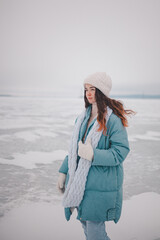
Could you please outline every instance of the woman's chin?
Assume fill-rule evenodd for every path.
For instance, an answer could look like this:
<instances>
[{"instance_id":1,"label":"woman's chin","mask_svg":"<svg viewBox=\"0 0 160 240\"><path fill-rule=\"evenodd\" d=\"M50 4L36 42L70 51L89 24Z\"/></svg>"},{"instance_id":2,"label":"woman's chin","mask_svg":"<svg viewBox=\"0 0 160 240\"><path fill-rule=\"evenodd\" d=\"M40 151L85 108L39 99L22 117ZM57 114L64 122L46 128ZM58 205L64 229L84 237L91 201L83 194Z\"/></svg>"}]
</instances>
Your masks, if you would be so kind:
<instances>
[{"instance_id":1,"label":"woman's chin","mask_svg":"<svg viewBox=\"0 0 160 240\"><path fill-rule=\"evenodd\" d=\"M94 101L92 99L88 99L88 101L91 105Z\"/></svg>"}]
</instances>

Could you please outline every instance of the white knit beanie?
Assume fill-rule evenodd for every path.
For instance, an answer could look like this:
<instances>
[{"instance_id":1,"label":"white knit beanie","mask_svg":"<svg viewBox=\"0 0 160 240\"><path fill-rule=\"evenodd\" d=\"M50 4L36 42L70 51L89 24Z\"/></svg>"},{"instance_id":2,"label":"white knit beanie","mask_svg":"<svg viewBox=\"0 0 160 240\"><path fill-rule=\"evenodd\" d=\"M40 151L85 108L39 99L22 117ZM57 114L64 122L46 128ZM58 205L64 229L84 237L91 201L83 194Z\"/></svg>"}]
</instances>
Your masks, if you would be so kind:
<instances>
[{"instance_id":1,"label":"white knit beanie","mask_svg":"<svg viewBox=\"0 0 160 240\"><path fill-rule=\"evenodd\" d=\"M109 97L109 93L112 87L112 81L110 76L104 72L97 72L95 73L90 75L86 78L84 80L84 85L86 84L90 84L99 89L105 96Z\"/></svg>"}]
</instances>

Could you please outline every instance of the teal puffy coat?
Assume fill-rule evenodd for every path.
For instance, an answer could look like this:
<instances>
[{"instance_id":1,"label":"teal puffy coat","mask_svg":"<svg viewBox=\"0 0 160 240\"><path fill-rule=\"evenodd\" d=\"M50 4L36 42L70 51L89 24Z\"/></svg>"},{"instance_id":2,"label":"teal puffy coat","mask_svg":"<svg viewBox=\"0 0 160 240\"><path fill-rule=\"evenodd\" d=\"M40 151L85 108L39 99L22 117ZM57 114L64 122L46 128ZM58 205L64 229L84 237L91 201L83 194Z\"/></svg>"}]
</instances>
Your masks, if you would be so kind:
<instances>
[{"instance_id":1,"label":"teal puffy coat","mask_svg":"<svg viewBox=\"0 0 160 240\"><path fill-rule=\"evenodd\" d=\"M87 221L85 220L94 221L109 221L113 220L116 224L120 218L121 214L123 195L123 162L130 151L127 133L126 129L123 125L120 118L112 112L106 126L107 128L107 135L105 136L102 134L96 149L94 149L94 157L91 166L89 170L86 184L83 198L77 210L78 212L77 219L81 221ZM87 123L89 119L91 110L91 105L87 109L87 114L81 126L79 134L79 142L83 137L87 127ZM68 154L64 160L59 170L59 172L67 174L65 186L66 188L68 181L69 177L68 170ZM65 216L68 221L72 213L71 214L70 208L64 208L65 212ZM87 131L85 138L86 138L96 119L94 119L90 124ZM77 160L77 165L80 158L78 155Z\"/></svg>"}]
</instances>

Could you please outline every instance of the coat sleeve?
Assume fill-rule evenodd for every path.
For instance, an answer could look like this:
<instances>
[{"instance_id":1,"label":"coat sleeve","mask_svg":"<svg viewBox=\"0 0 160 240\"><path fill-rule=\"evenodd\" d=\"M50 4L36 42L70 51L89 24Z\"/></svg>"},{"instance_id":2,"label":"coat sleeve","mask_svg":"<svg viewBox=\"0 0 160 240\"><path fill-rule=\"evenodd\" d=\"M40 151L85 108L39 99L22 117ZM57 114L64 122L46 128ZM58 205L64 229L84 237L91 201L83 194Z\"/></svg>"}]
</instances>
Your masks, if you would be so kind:
<instances>
[{"instance_id":1,"label":"coat sleeve","mask_svg":"<svg viewBox=\"0 0 160 240\"><path fill-rule=\"evenodd\" d=\"M116 166L123 162L127 156L130 150L129 145L127 133L126 129L123 125L120 118L116 116L117 117L113 120L109 126L110 128L110 137L109 135L110 148L108 149L97 149L99 148L94 149L94 157L92 163L92 165L107 166Z\"/></svg>"},{"instance_id":2,"label":"coat sleeve","mask_svg":"<svg viewBox=\"0 0 160 240\"><path fill-rule=\"evenodd\" d=\"M59 167L59 172L62 173L67 174L68 170L68 155L67 155L64 160L60 168ZM78 116L75 121L76 124L78 118Z\"/></svg>"},{"instance_id":3,"label":"coat sleeve","mask_svg":"<svg viewBox=\"0 0 160 240\"><path fill-rule=\"evenodd\" d=\"M61 167L59 168L59 172L62 173L67 174L68 170L68 154L63 161Z\"/></svg>"}]
</instances>

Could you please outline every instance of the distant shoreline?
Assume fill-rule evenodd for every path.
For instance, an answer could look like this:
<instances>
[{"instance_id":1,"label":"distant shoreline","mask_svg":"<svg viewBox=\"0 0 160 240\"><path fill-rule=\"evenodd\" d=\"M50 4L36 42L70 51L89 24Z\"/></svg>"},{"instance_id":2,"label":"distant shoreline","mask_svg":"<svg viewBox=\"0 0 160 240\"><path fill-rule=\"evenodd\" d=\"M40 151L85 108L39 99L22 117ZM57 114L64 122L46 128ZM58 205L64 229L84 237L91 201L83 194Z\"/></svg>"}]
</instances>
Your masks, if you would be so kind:
<instances>
[{"instance_id":1,"label":"distant shoreline","mask_svg":"<svg viewBox=\"0 0 160 240\"><path fill-rule=\"evenodd\" d=\"M155 98L153 99L157 98L156 99L160 98L160 95L153 95L145 94L147 95L139 94L129 94L127 95L111 95L111 98L118 98L116 97L125 98L139 98L143 99L146 98L144 99L148 98L146 99L151 98Z\"/></svg>"},{"instance_id":2,"label":"distant shoreline","mask_svg":"<svg viewBox=\"0 0 160 240\"><path fill-rule=\"evenodd\" d=\"M160 99L160 95L158 93L158 95L142 94L114 94L112 95L111 93L110 97L113 98L125 98L142 99ZM62 97L57 95L58 96L54 95L44 95L46 96L40 95L24 95L8 94L0 94L0 97L26 97L30 98L28 97L40 98L38 97L47 98L62 98ZM83 98L83 96L72 96L72 98ZM70 96L63 96L64 99L65 98L70 98Z\"/></svg>"}]
</instances>

